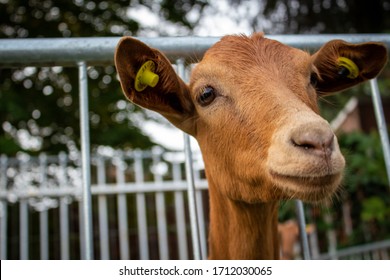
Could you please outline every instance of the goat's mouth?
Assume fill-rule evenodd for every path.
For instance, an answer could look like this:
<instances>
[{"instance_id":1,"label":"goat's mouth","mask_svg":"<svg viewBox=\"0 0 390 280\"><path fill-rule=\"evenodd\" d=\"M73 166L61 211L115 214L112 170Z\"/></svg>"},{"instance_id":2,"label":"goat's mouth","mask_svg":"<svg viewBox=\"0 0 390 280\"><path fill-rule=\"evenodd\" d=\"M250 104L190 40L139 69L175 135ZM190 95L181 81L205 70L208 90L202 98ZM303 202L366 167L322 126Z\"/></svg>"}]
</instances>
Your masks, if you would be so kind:
<instances>
[{"instance_id":1,"label":"goat's mouth","mask_svg":"<svg viewBox=\"0 0 390 280\"><path fill-rule=\"evenodd\" d=\"M283 189L287 196L299 199L310 201L317 201L328 197L332 195L340 185L342 178L342 172L333 174L329 174L320 176L301 176L285 175L271 170L270 174L275 184Z\"/></svg>"}]
</instances>

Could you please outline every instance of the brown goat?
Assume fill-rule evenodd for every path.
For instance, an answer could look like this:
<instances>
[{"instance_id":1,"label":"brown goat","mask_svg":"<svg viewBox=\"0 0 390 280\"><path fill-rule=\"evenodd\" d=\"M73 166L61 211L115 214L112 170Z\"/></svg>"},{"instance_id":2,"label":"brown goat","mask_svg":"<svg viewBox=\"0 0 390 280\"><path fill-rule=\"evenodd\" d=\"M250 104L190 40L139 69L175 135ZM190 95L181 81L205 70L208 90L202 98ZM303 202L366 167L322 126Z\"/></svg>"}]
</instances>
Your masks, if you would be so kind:
<instances>
[{"instance_id":1,"label":"brown goat","mask_svg":"<svg viewBox=\"0 0 390 280\"><path fill-rule=\"evenodd\" d=\"M328 123L319 116L318 97L332 92L339 91L375 77L387 62L387 49L379 43L352 44L339 40L329 42L313 55L266 38L260 32L251 36L226 36L208 50L201 61L192 72L190 84L186 85L176 74L169 61L162 53L133 38L125 37L119 42L116 52L115 61L124 93L130 101L161 114L173 124L196 138L202 151L209 186L210 208L209 259L279 259L279 251L277 227L278 201L288 199L301 199L305 201L318 201L331 197L339 187L345 164L336 139ZM144 89L135 90L135 77L144 61L153 61L159 80ZM347 63L340 61L340 57L347 58Z\"/></svg>"}]
</instances>

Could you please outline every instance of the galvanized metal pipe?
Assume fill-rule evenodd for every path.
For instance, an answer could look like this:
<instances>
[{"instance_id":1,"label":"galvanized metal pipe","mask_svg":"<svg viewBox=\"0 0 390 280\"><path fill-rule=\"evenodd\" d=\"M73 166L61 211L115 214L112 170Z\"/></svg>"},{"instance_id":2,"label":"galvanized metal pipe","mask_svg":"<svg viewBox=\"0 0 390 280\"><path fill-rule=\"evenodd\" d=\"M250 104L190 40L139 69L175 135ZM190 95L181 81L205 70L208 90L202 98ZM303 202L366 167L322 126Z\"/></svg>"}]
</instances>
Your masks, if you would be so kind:
<instances>
[{"instance_id":1,"label":"galvanized metal pipe","mask_svg":"<svg viewBox=\"0 0 390 280\"><path fill-rule=\"evenodd\" d=\"M118 224L119 235L120 247L120 258L123 260L128 260L130 257L129 239L128 228L127 202L126 195L118 192L117 198L117 202ZM122 154L119 154L117 159L116 172L116 176L117 184L124 184L125 180L124 169L124 164Z\"/></svg>"},{"instance_id":2,"label":"galvanized metal pipe","mask_svg":"<svg viewBox=\"0 0 390 280\"><path fill-rule=\"evenodd\" d=\"M173 185L170 181L166 181L157 186L154 182L134 183L113 184L95 185L91 186L91 193L94 195L107 195L126 194L135 193L139 194L166 191L180 191L187 190L188 186L186 182L178 182ZM48 196L53 197L62 197L67 196L78 197L82 195L82 193L80 189L70 185L69 186L65 185L65 187L57 189L48 188L36 190L33 190L29 193L8 191L10 192L0 191L0 199L6 199L10 194L17 200L21 200L36 197ZM208 190L206 189L208 188L206 179L201 181L197 182L196 189Z\"/></svg>"},{"instance_id":3,"label":"galvanized metal pipe","mask_svg":"<svg viewBox=\"0 0 390 280\"><path fill-rule=\"evenodd\" d=\"M59 200L60 202L59 208L60 208L59 218L60 222L60 237L61 259L66 260L70 259L69 248L69 221L68 198L65 196L61 196ZM59 184L62 188L67 185L67 155L63 152L59 154L58 159L61 170L61 175L59 180Z\"/></svg>"},{"instance_id":4,"label":"galvanized metal pipe","mask_svg":"<svg viewBox=\"0 0 390 280\"><path fill-rule=\"evenodd\" d=\"M39 213L40 234L40 256L41 260L48 260L49 258L49 243L48 224L48 212L46 208Z\"/></svg>"},{"instance_id":5,"label":"galvanized metal pipe","mask_svg":"<svg viewBox=\"0 0 390 280\"><path fill-rule=\"evenodd\" d=\"M85 221L84 212L83 214L84 209L83 204L82 197L81 195L81 199L78 200L78 210L79 218L78 222L79 226L79 250L80 248L79 254L80 252L79 257L81 260L86 259L85 257L87 253L86 252L86 248L87 248L85 240L85 235L86 237L85 230Z\"/></svg>"},{"instance_id":6,"label":"galvanized metal pipe","mask_svg":"<svg viewBox=\"0 0 390 280\"><path fill-rule=\"evenodd\" d=\"M198 189L195 191L197 210L198 220L199 234L201 250L201 255L202 259L207 259L207 234L204 211L203 204L202 191Z\"/></svg>"},{"instance_id":7,"label":"galvanized metal pipe","mask_svg":"<svg viewBox=\"0 0 390 280\"><path fill-rule=\"evenodd\" d=\"M306 231L306 224L304 210L303 204L301 200L295 200L295 203L298 220L298 223L300 235L301 246L303 258L305 260L309 260L311 259L308 239Z\"/></svg>"},{"instance_id":8,"label":"galvanized metal pipe","mask_svg":"<svg viewBox=\"0 0 390 280\"><path fill-rule=\"evenodd\" d=\"M141 260L145 260L149 259L149 246L147 217L146 204L146 200L145 193L137 193L136 196L137 214L138 234L140 257ZM142 153L139 149L134 152L134 162L135 184L144 184L144 173Z\"/></svg>"},{"instance_id":9,"label":"galvanized metal pipe","mask_svg":"<svg viewBox=\"0 0 390 280\"><path fill-rule=\"evenodd\" d=\"M88 88L87 73L87 65L85 61L78 62L79 80L80 119L81 141L82 170L82 182L83 204L84 230L85 252L84 259L89 260L93 259L93 238L92 215L91 211L92 207L91 190L90 191L91 183L90 151L89 122Z\"/></svg>"},{"instance_id":10,"label":"galvanized metal pipe","mask_svg":"<svg viewBox=\"0 0 390 280\"><path fill-rule=\"evenodd\" d=\"M382 145L386 168L388 179L389 187L390 185L390 149L389 140L386 121L384 115L382 103L378 86L377 79L370 80L371 91L371 95L375 111L375 114Z\"/></svg>"},{"instance_id":11,"label":"galvanized metal pipe","mask_svg":"<svg viewBox=\"0 0 390 280\"><path fill-rule=\"evenodd\" d=\"M372 252L374 251L385 250L385 251L390 250L390 240L385 240L372 243L355 246L343 249L337 250L339 251L332 253L334 254L325 253L327 254L322 254L317 258L321 260L330 259L339 259L346 258L351 259L351 256L355 256L361 254Z\"/></svg>"},{"instance_id":12,"label":"galvanized metal pipe","mask_svg":"<svg viewBox=\"0 0 390 280\"><path fill-rule=\"evenodd\" d=\"M61 197L60 200L60 211L59 215L60 221L60 237L61 259L63 260L68 260L70 259L69 246L69 213L68 209L67 198L65 197Z\"/></svg>"},{"instance_id":13,"label":"galvanized metal pipe","mask_svg":"<svg viewBox=\"0 0 390 280\"><path fill-rule=\"evenodd\" d=\"M44 204L43 206L42 204L43 209L40 209L39 217L40 231L40 255L42 260L48 260L49 258L49 245L48 222L48 213L47 209ZM39 157L40 165L40 187L47 187L47 171L46 173L47 165L47 158L45 154L41 154Z\"/></svg>"},{"instance_id":14,"label":"galvanized metal pipe","mask_svg":"<svg viewBox=\"0 0 390 280\"><path fill-rule=\"evenodd\" d=\"M116 45L120 39L119 37L102 37L98 38L55 38L25 39L0 39L0 63L1 67L37 66L52 66L56 65L67 66L77 66L79 61L85 61L90 65L100 65L113 64L113 57ZM151 38L139 37L137 38L149 45L162 51L173 61L179 58L192 59L200 59L208 48L220 39L220 37L198 37L190 36L188 37L167 37ZM271 39L274 39L294 47L311 50L319 48L328 41L334 39L340 39L355 43L371 41L377 41L385 43L390 49L390 34L321 34L315 35L279 35L265 36Z\"/></svg>"},{"instance_id":15,"label":"galvanized metal pipe","mask_svg":"<svg viewBox=\"0 0 390 280\"><path fill-rule=\"evenodd\" d=\"M20 231L19 235L20 245L20 258L21 260L25 260L29 259L29 238L28 229L29 225L28 212L28 205L27 200L20 200L19 209L20 220L19 225Z\"/></svg>"},{"instance_id":16,"label":"galvanized metal pipe","mask_svg":"<svg viewBox=\"0 0 390 280\"><path fill-rule=\"evenodd\" d=\"M202 256L201 249L200 239L199 224L197 209L195 191L195 186L193 174L193 165L191 148L190 139L188 134L184 133L183 137L184 137L185 162L186 177L188 188L188 198L191 228L192 238L193 252L194 260L200 260Z\"/></svg>"},{"instance_id":17,"label":"galvanized metal pipe","mask_svg":"<svg viewBox=\"0 0 390 280\"><path fill-rule=\"evenodd\" d=\"M165 201L165 197L164 192L157 191L155 194L156 211L157 223L158 236L159 256L161 260L165 260L169 259L168 235ZM152 152L152 157L154 170L153 175L155 184L159 185L163 182L163 178L158 169L158 163L161 162L161 157L162 151L160 147L156 147Z\"/></svg>"},{"instance_id":18,"label":"galvanized metal pipe","mask_svg":"<svg viewBox=\"0 0 390 280\"><path fill-rule=\"evenodd\" d=\"M190 141L190 137L187 133L183 133L184 143L185 165L186 179L188 187L188 198L190 218L191 231L192 235L193 255L195 260L199 260L202 258L200 238L199 224L197 207L196 202L196 198L194 178L193 162L192 157L192 153ZM178 59L176 62L177 68L177 72L180 77L185 80L185 64L184 59Z\"/></svg>"},{"instance_id":19,"label":"galvanized metal pipe","mask_svg":"<svg viewBox=\"0 0 390 280\"><path fill-rule=\"evenodd\" d=\"M7 258L7 220L8 218L7 203L6 199L1 199L0 202L0 259L2 260L6 260ZM5 155L1 155L0 160L0 190L2 190L6 192L7 188L7 173L8 159Z\"/></svg>"},{"instance_id":20,"label":"galvanized metal pipe","mask_svg":"<svg viewBox=\"0 0 390 280\"><path fill-rule=\"evenodd\" d=\"M208 258L207 251L208 253L207 246L207 237L208 233L206 227L206 222L204 218L205 218L204 207L202 194L204 190L204 189L200 188L200 186L204 180L205 179L201 179L200 171L199 168L194 168L194 181L196 185L196 189L195 193L197 210L198 220L199 234L202 258L202 259L206 259ZM193 159L193 164L195 165L196 160L194 161Z\"/></svg>"},{"instance_id":21,"label":"galvanized metal pipe","mask_svg":"<svg viewBox=\"0 0 390 280\"><path fill-rule=\"evenodd\" d=\"M19 242L20 258L21 260L25 260L29 259L29 227L28 204L28 198L20 200L19 207L19 238L20 244ZM20 171L22 174L26 174L27 170L27 165L25 159L23 159L20 163ZM20 190L25 191L25 186L22 186Z\"/></svg>"},{"instance_id":22,"label":"galvanized metal pipe","mask_svg":"<svg viewBox=\"0 0 390 280\"><path fill-rule=\"evenodd\" d=\"M185 211L182 211L185 209L184 202L184 198L183 191L175 191L174 195L175 205L175 209L176 227L179 252L179 259L184 260L188 259L187 239L186 226ZM181 167L179 162L172 162L172 177L174 183L180 183L182 180L182 176Z\"/></svg>"},{"instance_id":23,"label":"galvanized metal pipe","mask_svg":"<svg viewBox=\"0 0 390 280\"><path fill-rule=\"evenodd\" d=\"M107 208L107 195L98 195L98 202L99 230L100 252L100 260L109 260L109 228ZM104 184L106 181L106 177L105 162L103 158L99 157L96 162L97 172L97 180L98 184Z\"/></svg>"}]
</instances>

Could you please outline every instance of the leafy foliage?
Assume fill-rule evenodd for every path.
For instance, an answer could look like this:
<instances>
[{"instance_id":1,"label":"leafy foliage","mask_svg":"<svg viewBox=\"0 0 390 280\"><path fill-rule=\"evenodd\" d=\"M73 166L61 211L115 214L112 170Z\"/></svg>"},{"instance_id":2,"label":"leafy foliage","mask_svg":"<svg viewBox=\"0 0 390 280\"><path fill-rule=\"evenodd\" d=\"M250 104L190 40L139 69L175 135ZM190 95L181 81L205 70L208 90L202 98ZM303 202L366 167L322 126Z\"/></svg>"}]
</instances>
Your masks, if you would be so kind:
<instances>
[{"instance_id":1,"label":"leafy foliage","mask_svg":"<svg viewBox=\"0 0 390 280\"><path fill-rule=\"evenodd\" d=\"M305 0L301 1L279 0L273 0L271 1L266 1L263 13L267 17L273 17L277 19L276 25L278 32L299 33L360 33L379 33L385 31L382 27L390 25L388 14L390 9L390 2L381 0L366 1L362 0L354 1L320 0ZM282 16L277 16L281 11L286 11Z\"/></svg>"},{"instance_id":2,"label":"leafy foliage","mask_svg":"<svg viewBox=\"0 0 390 280\"><path fill-rule=\"evenodd\" d=\"M343 147L343 152L346 157L347 163L347 170L345 176L345 183L348 187L350 191L356 191L361 186L372 184L382 186L386 186L388 183L382 148L378 132L374 131L369 134L365 134L360 132L355 132L348 134L341 135L339 138L340 146Z\"/></svg>"},{"instance_id":3,"label":"leafy foliage","mask_svg":"<svg viewBox=\"0 0 390 280\"><path fill-rule=\"evenodd\" d=\"M78 145L79 126L78 91L77 69L57 67L29 67L20 69L0 69L0 124L0 153L13 155L21 149L30 153L46 152L53 153L63 150L75 149ZM0 4L0 38L41 37L78 37L136 35L140 28L139 23L128 16L128 11L135 6L144 5L149 8L155 5L154 1L111 1L86 1L82 0L66 1L56 1L46 0L42 1L28 0L9 1L3 0ZM146 149L154 144L141 130L142 123L146 116L144 112L131 104L124 102L124 98L117 80L114 66L88 68L89 81L90 125L91 142L93 146L106 145L119 148L134 147ZM198 3L205 5L202 1L181 1L182 6L172 9L173 1L162 1L161 11L168 19L185 25L189 25L184 16L189 7Z\"/></svg>"},{"instance_id":4,"label":"leafy foliage","mask_svg":"<svg viewBox=\"0 0 390 280\"><path fill-rule=\"evenodd\" d=\"M369 241L380 240L384 238L389 238L390 221L390 203L389 182L387 178L386 170L380 138L378 132L374 131L369 134L358 132L343 135L339 137L340 144L344 149L347 161L347 171L345 175L345 187L347 192L344 199L343 203L349 203L351 208L351 216L355 229L348 243L356 243L360 244Z\"/></svg>"},{"instance_id":5,"label":"leafy foliage","mask_svg":"<svg viewBox=\"0 0 390 280\"><path fill-rule=\"evenodd\" d=\"M77 70L72 68L52 67L37 68L31 67L20 69L4 69L0 67L0 144L0 153L12 155L21 150L31 153L45 152L54 153L63 150L75 149L78 145L79 125L78 90ZM152 11L158 11L159 16L178 25L192 29L194 24L187 20L186 15L194 6L201 10L207 5L207 1L189 0L156 2L147 0L135 1L121 0L117 1L75 0L71 1L33 0L1 0L0 5L0 38L75 37L136 35L143 28L138 21L129 16L129 12L141 6ZM155 144L142 131L142 123L147 116L143 111L125 101L117 80L115 68L112 66L88 68L89 83L90 123L91 145L106 145L119 148L134 147L145 149Z\"/></svg>"}]
</instances>

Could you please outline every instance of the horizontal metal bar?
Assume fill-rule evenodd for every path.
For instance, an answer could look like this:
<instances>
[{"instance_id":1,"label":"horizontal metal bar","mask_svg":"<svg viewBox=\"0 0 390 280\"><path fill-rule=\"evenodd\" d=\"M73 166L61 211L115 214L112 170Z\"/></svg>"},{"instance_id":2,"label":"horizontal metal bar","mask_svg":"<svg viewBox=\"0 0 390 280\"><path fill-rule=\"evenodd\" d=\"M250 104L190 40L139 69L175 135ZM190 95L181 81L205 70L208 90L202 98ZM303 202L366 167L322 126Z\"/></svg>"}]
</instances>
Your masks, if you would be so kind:
<instances>
[{"instance_id":1,"label":"horizontal metal bar","mask_svg":"<svg viewBox=\"0 0 390 280\"><path fill-rule=\"evenodd\" d=\"M8 167L15 166L20 166L21 159L17 157L11 157L9 158L2 154L0 157L5 157ZM112 160L117 157L115 156L95 155L91 155L91 162L95 162L102 158L106 160ZM30 166L34 164L39 164L39 156L26 156L29 158L25 159L23 158ZM52 164L50 163L58 164L58 155L45 155L47 164ZM134 159L135 155L135 151L123 151L123 160L130 160ZM140 157L144 159L152 158L152 152L147 150L141 152ZM73 160L68 157L64 157L64 162L70 165L73 164L78 165L79 159ZM2 64L0 63L0 69ZM180 153L179 151L174 153Z\"/></svg>"},{"instance_id":2,"label":"horizontal metal bar","mask_svg":"<svg viewBox=\"0 0 390 280\"><path fill-rule=\"evenodd\" d=\"M91 185L91 191L92 195L112 195L130 193L166 192L183 191L187 191L187 185L186 181L175 182L169 181L165 181L157 184L154 182L145 182L141 184L137 183L110 184L98 185ZM6 199L10 196L12 196L14 200L27 199L27 198L47 196L52 197L75 196L80 196L82 192L82 188L68 187L64 186L59 188L42 188L23 188L19 191L7 190L9 191L0 190L0 199ZM205 180L196 181L196 190L204 190L208 188L207 181Z\"/></svg>"},{"instance_id":3,"label":"horizontal metal bar","mask_svg":"<svg viewBox=\"0 0 390 280\"><path fill-rule=\"evenodd\" d=\"M378 242L360 245L339 250L334 254L338 257L336 258L341 258L356 255L374 251L387 249L388 251L390 248L390 240L383 240L385 241L380 241ZM318 259L331 259L329 258L335 257L331 254L321 254Z\"/></svg>"},{"instance_id":4,"label":"horizontal metal bar","mask_svg":"<svg viewBox=\"0 0 390 280\"><path fill-rule=\"evenodd\" d=\"M0 40L0 64L2 67L27 65L32 66L50 66L54 65L69 66L77 66L78 61L85 61L91 64L97 63L100 64L112 63L113 57L113 51L119 38L101 38L51 38L29 39L4 39Z\"/></svg>"},{"instance_id":5,"label":"horizontal metal bar","mask_svg":"<svg viewBox=\"0 0 390 280\"><path fill-rule=\"evenodd\" d=\"M12 39L0 39L0 67L39 66L52 66L56 65L67 66L77 66L77 61L84 61L91 65L102 65L113 64L114 52L120 37L94 37L92 38L66 38ZM208 48L220 39L220 37L169 37L149 38L139 37L138 39L155 48L159 49L163 52L173 61L179 58L184 58L194 60L200 59ZM305 49L314 49L318 48L328 41L334 39L340 39L355 43L371 41L384 42L390 50L390 34L329 34L311 35L307 34L305 35L278 35L266 36L269 38L274 39L294 47Z\"/></svg>"}]
</instances>

